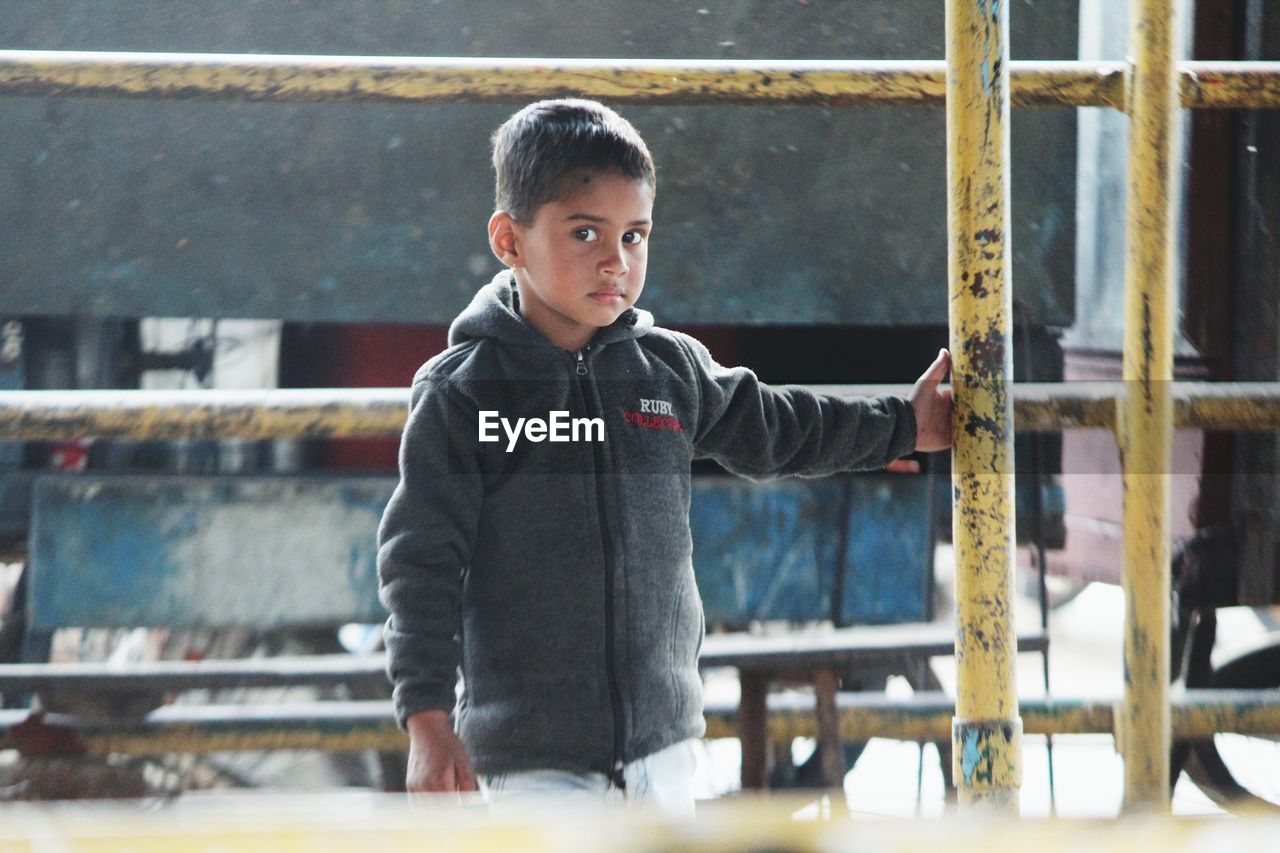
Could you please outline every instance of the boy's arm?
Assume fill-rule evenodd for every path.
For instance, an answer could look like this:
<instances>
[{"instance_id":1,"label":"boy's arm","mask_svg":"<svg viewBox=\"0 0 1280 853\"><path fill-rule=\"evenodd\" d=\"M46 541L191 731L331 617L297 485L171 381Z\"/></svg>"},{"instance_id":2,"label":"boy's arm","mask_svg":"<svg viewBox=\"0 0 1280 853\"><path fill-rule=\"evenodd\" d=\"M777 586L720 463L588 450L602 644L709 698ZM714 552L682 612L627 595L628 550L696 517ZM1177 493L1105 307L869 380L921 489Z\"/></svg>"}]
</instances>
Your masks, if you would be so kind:
<instances>
[{"instance_id":1,"label":"boy's arm","mask_svg":"<svg viewBox=\"0 0 1280 853\"><path fill-rule=\"evenodd\" d=\"M915 449L917 434L916 413L910 401L901 397L845 398L817 394L802 388L766 385L746 368L725 368L714 361L707 350L695 340L687 338L698 375L701 403L695 438L695 455L712 458L734 473L750 477L790 476L823 476L837 472L880 468Z\"/></svg>"},{"instance_id":2,"label":"boy's arm","mask_svg":"<svg viewBox=\"0 0 1280 853\"><path fill-rule=\"evenodd\" d=\"M412 406L400 448L400 481L385 511L378 532L379 599L390 612L385 635L395 711L399 724L405 728L409 717L425 710L452 712L460 654L462 573L471 560L478 526L482 491L476 450L475 412L462 395L445 383L426 379L413 386Z\"/></svg>"}]
</instances>

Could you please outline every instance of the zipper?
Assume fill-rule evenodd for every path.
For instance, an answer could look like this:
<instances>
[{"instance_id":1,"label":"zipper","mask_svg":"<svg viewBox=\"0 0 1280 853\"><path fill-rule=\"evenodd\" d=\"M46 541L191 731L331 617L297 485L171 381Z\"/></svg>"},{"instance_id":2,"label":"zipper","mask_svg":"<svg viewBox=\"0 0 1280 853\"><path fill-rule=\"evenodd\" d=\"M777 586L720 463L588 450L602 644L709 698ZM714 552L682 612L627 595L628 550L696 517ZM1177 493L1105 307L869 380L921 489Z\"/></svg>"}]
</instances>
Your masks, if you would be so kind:
<instances>
[{"instance_id":1,"label":"zipper","mask_svg":"<svg viewBox=\"0 0 1280 853\"><path fill-rule=\"evenodd\" d=\"M612 543L607 515L604 482L601 474L604 469L603 452L599 444L592 442L592 448L596 474L596 488L601 537L605 563L605 644L606 672L613 717L613 755L609 776L613 785L622 791L626 789L623 759L622 704L614 662L615 657L614 640L614 584L615 570ZM595 415L589 391L589 372L583 355L591 348L587 345L577 352L574 361L586 414L589 418Z\"/></svg>"}]
</instances>

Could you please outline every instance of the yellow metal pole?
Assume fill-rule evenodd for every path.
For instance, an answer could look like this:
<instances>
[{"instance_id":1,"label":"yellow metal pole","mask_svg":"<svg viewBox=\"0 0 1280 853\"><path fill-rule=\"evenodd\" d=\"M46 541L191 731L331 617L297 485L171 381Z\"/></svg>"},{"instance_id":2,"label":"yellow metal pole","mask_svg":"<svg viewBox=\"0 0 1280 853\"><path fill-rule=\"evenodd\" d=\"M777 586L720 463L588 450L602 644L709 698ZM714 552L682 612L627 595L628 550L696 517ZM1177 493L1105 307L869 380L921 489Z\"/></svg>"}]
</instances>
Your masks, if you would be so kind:
<instances>
[{"instance_id":1,"label":"yellow metal pole","mask_svg":"<svg viewBox=\"0 0 1280 853\"><path fill-rule=\"evenodd\" d=\"M946 9L949 270L951 343L955 392L953 470L957 621L957 698L953 726L955 777L960 804L1017 814L1021 777L1021 731L1014 668L1016 649L1011 598L1014 545L1013 414L1008 392L1013 365L1010 345L1011 295L1008 285L1009 114L1007 5L997 0L947 0Z\"/></svg>"},{"instance_id":2,"label":"yellow metal pole","mask_svg":"<svg viewBox=\"0 0 1280 853\"><path fill-rule=\"evenodd\" d=\"M1124 811L1170 811L1169 756L1171 729L1168 688L1170 643L1169 480L1173 426L1172 368L1174 235L1171 208L1179 162L1175 155L1179 115L1174 56L1174 5L1172 0L1140 0L1134 5L1131 49L1134 55L1128 171L1125 324L1123 368L1127 392L1119 407L1119 441L1124 471L1124 531L1123 582L1126 599L1124 642L1125 692L1117 723L1117 738L1125 766Z\"/></svg>"}]
</instances>

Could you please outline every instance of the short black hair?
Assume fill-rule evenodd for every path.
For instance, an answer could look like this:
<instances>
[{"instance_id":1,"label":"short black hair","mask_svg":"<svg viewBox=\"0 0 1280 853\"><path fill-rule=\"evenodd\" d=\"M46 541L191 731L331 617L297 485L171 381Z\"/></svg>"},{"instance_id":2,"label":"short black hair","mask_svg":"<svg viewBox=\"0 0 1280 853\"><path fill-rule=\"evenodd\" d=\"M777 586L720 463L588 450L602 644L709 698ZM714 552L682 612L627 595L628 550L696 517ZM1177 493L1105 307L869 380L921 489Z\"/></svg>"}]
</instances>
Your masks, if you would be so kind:
<instances>
[{"instance_id":1,"label":"short black hair","mask_svg":"<svg viewBox=\"0 0 1280 853\"><path fill-rule=\"evenodd\" d=\"M615 173L630 178L645 181L652 191L656 189L655 167L650 152L636 129L616 112L595 101L576 99L542 100L529 105L513 115L495 131L492 138L496 209L506 211L518 221L530 223L540 207L567 194L570 179L580 172Z\"/></svg>"}]
</instances>

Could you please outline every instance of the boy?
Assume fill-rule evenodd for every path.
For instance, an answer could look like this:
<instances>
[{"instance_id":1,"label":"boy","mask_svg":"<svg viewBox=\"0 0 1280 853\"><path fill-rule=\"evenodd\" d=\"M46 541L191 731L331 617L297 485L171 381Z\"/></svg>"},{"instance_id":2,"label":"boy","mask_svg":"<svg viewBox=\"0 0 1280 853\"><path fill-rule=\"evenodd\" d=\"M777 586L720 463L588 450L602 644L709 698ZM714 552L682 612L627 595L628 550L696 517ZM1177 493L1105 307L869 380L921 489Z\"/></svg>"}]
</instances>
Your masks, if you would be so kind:
<instances>
[{"instance_id":1,"label":"boy","mask_svg":"<svg viewBox=\"0 0 1280 853\"><path fill-rule=\"evenodd\" d=\"M594 101L560 100L532 104L511 117L493 136L497 208L489 222L490 247L505 267L450 327L449 348L418 370L401 450L401 480L379 527L381 599L390 611L386 637L397 719L410 733L409 791L474 791L481 773L491 799L547 790L613 800L651 799L683 813L692 812L693 743L705 730L697 659L704 628L690 557L690 462L707 457L744 476L821 475L859 468L878 468L909 452L942 449L950 444L950 393L938 387L949 365L945 350L917 383L910 398L841 399L761 384L749 370L721 368L696 339L655 326L651 314L633 307L644 286L655 188L654 161L632 125ZM451 720L459 665L464 678L455 734Z\"/></svg>"}]
</instances>

